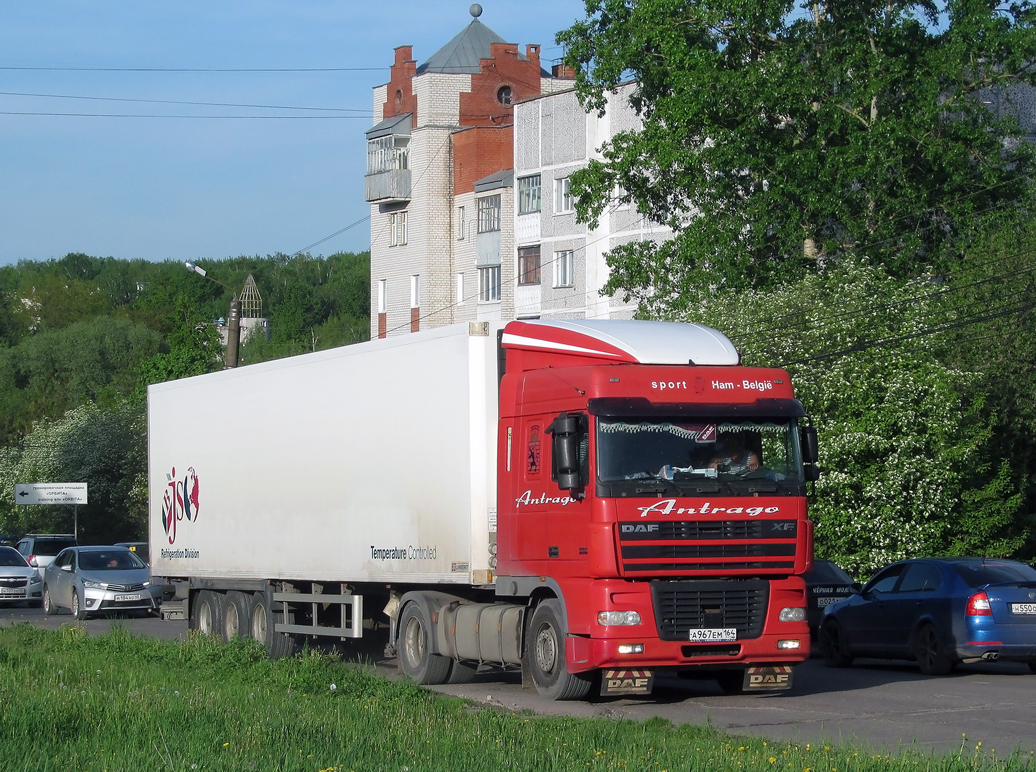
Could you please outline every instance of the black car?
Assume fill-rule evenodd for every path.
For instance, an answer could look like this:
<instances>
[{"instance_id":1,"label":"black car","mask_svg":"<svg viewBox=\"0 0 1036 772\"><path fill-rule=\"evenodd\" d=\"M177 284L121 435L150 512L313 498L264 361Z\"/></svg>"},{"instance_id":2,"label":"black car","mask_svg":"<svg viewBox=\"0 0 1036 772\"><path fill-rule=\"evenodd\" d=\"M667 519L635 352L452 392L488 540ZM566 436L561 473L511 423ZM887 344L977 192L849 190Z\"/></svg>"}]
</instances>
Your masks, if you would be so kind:
<instances>
[{"instance_id":1,"label":"black car","mask_svg":"<svg viewBox=\"0 0 1036 772\"><path fill-rule=\"evenodd\" d=\"M854 580L847 572L831 560L815 560L813 566L803 577L807 586L807 619L813 641L817 640L821 621L826 607L836 601L847 597L859 591L862 585Z\"/></svg>"}]
</instances>

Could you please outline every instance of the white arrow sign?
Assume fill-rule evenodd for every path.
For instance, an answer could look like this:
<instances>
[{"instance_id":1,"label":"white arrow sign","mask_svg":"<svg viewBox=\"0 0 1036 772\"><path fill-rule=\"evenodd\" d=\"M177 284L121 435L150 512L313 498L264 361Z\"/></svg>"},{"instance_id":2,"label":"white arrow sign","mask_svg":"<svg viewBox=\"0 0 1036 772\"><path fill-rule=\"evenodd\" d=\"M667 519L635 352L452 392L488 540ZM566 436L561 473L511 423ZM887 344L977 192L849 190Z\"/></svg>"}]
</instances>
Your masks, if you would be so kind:
<instances>
[{"instance_id":1,"label":"white arrow sign","mask_svg":"<svg viewBox=\"0 0 1036 772\"><path fill-rule=\"evenodd\" d=\"M88 485L84 483L39 483L35 484L15 484L15 503L19 505L28 505L87 504L87 493Z\"/></svg>"}]
</instances>

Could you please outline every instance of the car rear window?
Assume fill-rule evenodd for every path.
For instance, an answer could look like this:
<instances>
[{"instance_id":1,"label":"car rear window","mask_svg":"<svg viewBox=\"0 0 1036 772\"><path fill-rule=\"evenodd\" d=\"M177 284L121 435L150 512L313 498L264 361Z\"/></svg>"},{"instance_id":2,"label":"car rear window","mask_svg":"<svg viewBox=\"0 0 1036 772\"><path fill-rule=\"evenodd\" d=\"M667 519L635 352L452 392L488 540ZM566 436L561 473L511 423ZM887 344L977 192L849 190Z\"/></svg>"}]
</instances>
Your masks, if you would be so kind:
<instances>
[{"instance_id":1,"label":"car rear window","mask_svg":"<svg viewBox=\"0 0 1036 772\"><path fill-rule=\"evenodd\" d=\"M970 587L978 587L990 584L1036 581L1036 569L1020 563L987 563L985 564L954 564L954 569Z\"/></svg>"},{"instance_id":2,"label":"car rear window","mask_svg":"<svg viewBox=\"0 0 1036 772\"><path fill-rule=\"evenodd\" d=\"M33 551L33 555L53 557L66 548L76 546L75 540L69 539L44 539L40 538L35 541Z\"/></svg>"}]
</instances>

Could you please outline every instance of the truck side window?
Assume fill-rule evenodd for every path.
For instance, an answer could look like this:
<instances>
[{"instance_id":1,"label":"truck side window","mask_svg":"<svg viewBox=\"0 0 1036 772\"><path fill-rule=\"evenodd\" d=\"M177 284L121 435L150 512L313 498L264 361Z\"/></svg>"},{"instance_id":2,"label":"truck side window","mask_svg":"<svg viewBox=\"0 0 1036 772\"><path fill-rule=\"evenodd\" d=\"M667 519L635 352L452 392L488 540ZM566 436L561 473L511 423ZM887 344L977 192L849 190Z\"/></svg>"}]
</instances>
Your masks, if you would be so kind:
<instances>
[{"instance_id":1,"label":"truck side window","mask_svg":"<svg viewBox=\"0 0 1036 772\"><path fill-rule=\"evenodd\" d=\"M543 433L541 425L537 423L530 426L528 430L528 440L526 450L526 475L530 478L536 478L540 475L542 463L542 447L541 438Z\"/></svg>"}]
</instances>

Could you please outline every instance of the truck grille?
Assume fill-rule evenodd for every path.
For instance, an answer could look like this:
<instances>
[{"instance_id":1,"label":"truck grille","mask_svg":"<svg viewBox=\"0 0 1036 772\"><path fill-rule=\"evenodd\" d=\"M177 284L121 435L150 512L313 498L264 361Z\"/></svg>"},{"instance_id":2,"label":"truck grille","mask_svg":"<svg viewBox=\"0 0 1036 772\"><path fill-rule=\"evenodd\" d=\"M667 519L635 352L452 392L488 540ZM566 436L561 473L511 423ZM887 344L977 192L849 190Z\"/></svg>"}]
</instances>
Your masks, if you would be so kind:
<instances>
[{"instance_id":1,"label":"truck grille","mask_svg":"<svg viewBox=\"0 0 1036 772\"><path fill-rule=\"evenodd\" d=\"M794 568L798 523L794 520L733 520L729 521L669 521L635 524L619 524L619 542L623 570L628 574L669 571L692 572L766 569L788 571Z\"/></svg>"},{"instance_id":2,"label":"truck grille","mask_svg":"<svg viewBox=\"0 0 1036 772\"><path fill-rule=\"evenodd\" d=\"M762 634L768 603L769 583L765 580L693 580L689 581L656 581L651 583L654 609L660 639L670 641L687 641L692 629L736 628L738 641L757 638Z\"/></svg>"}]
</instances>

